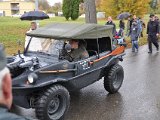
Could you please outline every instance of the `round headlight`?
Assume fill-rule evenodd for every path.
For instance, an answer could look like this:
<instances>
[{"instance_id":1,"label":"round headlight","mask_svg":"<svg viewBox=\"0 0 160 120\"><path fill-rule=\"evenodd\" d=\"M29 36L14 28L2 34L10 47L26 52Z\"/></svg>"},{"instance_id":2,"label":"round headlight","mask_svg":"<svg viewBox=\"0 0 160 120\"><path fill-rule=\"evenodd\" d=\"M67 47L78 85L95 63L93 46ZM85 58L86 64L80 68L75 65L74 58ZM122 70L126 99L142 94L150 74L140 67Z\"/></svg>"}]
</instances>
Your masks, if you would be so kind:
<instances>
[{"instance_id":1,"label":"round headlight","mask_svg":"<svg viewBox=\"0 0 160 120\"><path fill-rule=\"evenodd\" d=\"M33 76L29 75L28 78L28 82L32 84L34 81L34 80Z\"/></svg>"},{"instance_id":2,"label":"round headlight","mask_svg":"<svg viewBox=\"0 0 160 120\"><path fill-rule=\"evenodd\" d=\"M28 75L28 82L31 84L35 83L38 77L35 73L32 73Z\"/></svg>"}]
</instances>

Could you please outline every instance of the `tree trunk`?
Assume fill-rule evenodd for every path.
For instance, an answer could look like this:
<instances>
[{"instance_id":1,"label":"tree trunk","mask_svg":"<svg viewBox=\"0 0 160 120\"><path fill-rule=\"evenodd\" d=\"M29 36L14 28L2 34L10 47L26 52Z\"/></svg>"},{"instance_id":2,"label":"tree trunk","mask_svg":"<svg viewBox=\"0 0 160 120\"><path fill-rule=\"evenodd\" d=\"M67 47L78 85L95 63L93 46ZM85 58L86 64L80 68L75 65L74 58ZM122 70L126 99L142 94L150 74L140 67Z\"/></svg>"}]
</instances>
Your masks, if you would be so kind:
<instances>
[{"instance_id":1,"label":"tree trunk","mask_svg":"<svg viewBox=\"0 0 160 120\"><path fill-rule=\"evenodd\" d=\"M96 9L95 0L84 0L85 10L85 19L86 23L97 23Z\"/></svg>"}]
</instances>

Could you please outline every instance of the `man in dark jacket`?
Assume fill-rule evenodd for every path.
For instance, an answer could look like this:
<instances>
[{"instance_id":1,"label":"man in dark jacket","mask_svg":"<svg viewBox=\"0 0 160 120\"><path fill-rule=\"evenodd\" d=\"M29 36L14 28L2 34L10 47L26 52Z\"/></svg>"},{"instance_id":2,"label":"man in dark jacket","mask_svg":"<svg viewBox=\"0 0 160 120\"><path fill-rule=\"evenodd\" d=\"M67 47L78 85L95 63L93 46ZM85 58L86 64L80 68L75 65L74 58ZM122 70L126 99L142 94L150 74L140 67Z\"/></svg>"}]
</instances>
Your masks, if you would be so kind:
<instances>
[{"instance_id":1,"label":"man in dark jacket","mask_svg":"<svg viewBox=\"0 0 160 120\"><path fill-rule=\"evenodd\" d=\"M8 111L11 107L12 103L12 83L10 74L9 70L6 66L6 60L2 45L0 45L0 120L27 120L27 119L14 114L8 112Z\"/></svg>"},{"instance_id":2,"label":"man in dark jacket","mask_svg":"<svg viewBox=\"0 0 160 120\"><path fill-rule=\"evenodd\" d=\"M114 22L113 21L111 15L110 17L109 15L108 20L105 25L113 25L113 30L112 33L114 37L116 34L116 26Z\"/></svg>"},{"instance_id":3,"label":"man in dark jacket","mask_svg":"<svg viewBox=\"0 0 160 120\"><path fill-rule=\"evenodd\" d=\"M148 23L147 27L148 41L149 52L147 53L152 53L152 42L154 44L158 52L159 50L158 38L159 34L159 25L157 21L156 22L154 14L151 14L150 17L151 18L149 22Z\"/></svg>"},{"instance_id":4,"label":"man in dark jacket","mask_svg":"<svg viewBox=\"0 0 160 120\"><path fill-rule=\"evenodd\" d=\"M75 40L70 40L68 45L67 43L65 46L65 50L63 50L60 56L63 56L62 59L66 59L71 62L74 61L83 60L81 59L86 59L90 56L89 55L86 49L85 41L76 40L74 39Z\"/></svg>"}]
</instances>

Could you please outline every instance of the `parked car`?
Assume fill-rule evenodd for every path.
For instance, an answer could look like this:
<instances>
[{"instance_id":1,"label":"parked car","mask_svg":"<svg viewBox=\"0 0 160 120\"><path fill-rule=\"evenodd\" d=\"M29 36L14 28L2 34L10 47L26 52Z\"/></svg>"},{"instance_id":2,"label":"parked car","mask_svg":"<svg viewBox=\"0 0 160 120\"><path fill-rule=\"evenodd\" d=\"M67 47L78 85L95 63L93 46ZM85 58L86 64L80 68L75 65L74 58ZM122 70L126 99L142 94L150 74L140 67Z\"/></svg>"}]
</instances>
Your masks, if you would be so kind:
<instances>
[{"instance_id":1,"label":"parked car","mask_svg":"<svg viewBox=\"0 0 160 120\"><path fill-rule=\"evenodd\" d=\"M19 17L19 18L23 15L19 14L13 14L12 17Z\"/></svg>"},{"instance_id":2,"label":"parked car","mask_svg":"<svg viewBox=\"0 0 160 120\"><path fill-rule=\"evenodd\" d=\"M67 112L70 105L70 92L79 90L103 78L104 78L104 87L108 92L112 94L117 92L120 88L122 84L124 78L124 74L123 67L117 63L123 60L123 56L125 55L125 48L122 43L120 46L116 47L112 45L112 26L105 26L94 24L84 24L62 23L54 23L38 29L26 34L26 35L30 36L30 40L24 52L11 57L8 57L8 66L11 72L13 80L13 88L14 104L15 104L24 108L35 108L36 115L38 119L45 120L55 120L63 118ZM66 60L61 53L65 48L65 44L72 39L83 41L89 54L88 58L75 61L70 61ZM31 45L35 38L39 40L42 44L42 47L38 50L32 51Z\"/></svg>"}]
</instances>

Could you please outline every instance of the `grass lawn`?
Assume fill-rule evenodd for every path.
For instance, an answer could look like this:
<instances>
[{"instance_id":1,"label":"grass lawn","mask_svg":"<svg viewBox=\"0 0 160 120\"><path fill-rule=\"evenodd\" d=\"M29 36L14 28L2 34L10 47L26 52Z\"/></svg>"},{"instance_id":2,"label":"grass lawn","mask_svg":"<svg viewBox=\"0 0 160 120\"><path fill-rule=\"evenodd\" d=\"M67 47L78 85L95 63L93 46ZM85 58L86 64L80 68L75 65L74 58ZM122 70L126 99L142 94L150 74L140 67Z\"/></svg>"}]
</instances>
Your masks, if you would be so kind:
<instances>
[{"instance_id":1,"label":"grass lawn","mask_svg":"<svg viewBox=\"0 0 160 120\"><path fill-rule=\"evenodd\" d=\"M18 18L8 17L0 17L0 43L2 43L6 46L5 47L8 55L9 54L17 53L17 50L20 49L23 50L25 35L25 33L29 30L30 26L30 21L22 21ZM64 17L54 17L56 18L52 18L45 20L43 20L39 21L40 26L43 26L50 23L57 22L68 22L83 23L85 22L84 18L79 18L78 20L74 21L66 21ZM146 43L146 36L144 36L144 37L140 39L140 45L142 45ZM103 25L105 24L106 20L98 20L98 24L102 24ZM20 48L19 47L19 45L17 43L18 40L22 41L22 44ZM147 23L148 19L148 18L146 15L144 18L145 23ZM117 20L113 21L116 23L117 29L118 27L119 21ZM127 39L127 41L129 41L129 38L125 38ZM130 43L128 42L128 43L130 47Z\"/></svg>"}]
</instances>

